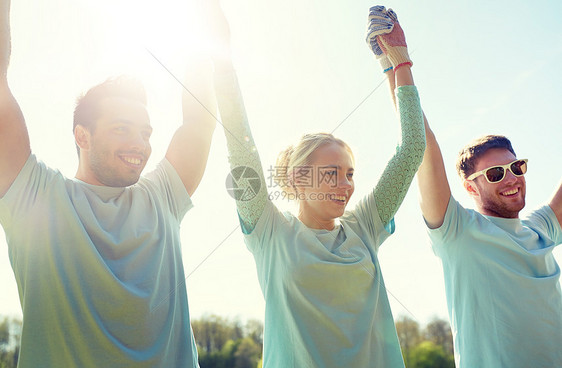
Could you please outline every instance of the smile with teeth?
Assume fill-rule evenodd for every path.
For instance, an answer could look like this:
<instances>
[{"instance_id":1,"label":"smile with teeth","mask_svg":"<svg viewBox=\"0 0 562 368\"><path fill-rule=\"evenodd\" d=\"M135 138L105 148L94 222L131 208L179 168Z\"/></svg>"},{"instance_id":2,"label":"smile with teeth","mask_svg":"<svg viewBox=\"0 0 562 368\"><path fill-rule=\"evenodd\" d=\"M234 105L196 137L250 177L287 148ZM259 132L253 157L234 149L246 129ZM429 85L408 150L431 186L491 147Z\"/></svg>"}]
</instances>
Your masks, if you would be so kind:
<instances>
[{"instance_id":1,"label":"smile with teeth","mask_svg":"<svg viewBox=\"0 0 562 368\"><path fill-rule=\"evenodd\" d=\"M345 195L332 195L331 199L339 202L346 202L346 198L347 199Z\"/></svg>"},{"instance_id":2,"label":"smile with teeth","mask_svg":"<svg viewBox=\"0 0 562 368\"><path fill-rule=\"evenodd\" d=\"M520 191L519 190L518 188L516 188L506 191L500 193L501 195L508 196L516 194Z\"/></svg>"},{"instance_id":3,"label":"smile with teeth","mask_svg":"<svg viewBox=\"0 0 562 368\"><path fill-rule=\"evenodd\" d=\"M122 156L121 159L126 162L133 165L137 165L137 166L141 164L142 162L142 160L138 158L132 157Z\"/></svg>"}]
</instances>

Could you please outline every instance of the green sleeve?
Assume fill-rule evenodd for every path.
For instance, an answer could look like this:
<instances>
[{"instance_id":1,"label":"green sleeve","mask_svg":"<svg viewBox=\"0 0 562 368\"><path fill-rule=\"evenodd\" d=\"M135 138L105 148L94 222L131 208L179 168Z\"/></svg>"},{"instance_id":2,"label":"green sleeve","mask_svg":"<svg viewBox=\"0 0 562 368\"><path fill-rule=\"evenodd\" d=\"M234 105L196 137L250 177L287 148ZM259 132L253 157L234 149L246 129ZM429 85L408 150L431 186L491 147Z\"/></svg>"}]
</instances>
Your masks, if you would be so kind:
<instances>
[{"instance_id":1,"label":"green sleeve","mask_svg":"<svg viewBox=\"0 0 562 368\"><path fill-rule=\"evenodd\" d=\"M399 86L397 90L397 102L401 127L401 141L398 145L395 155L391 158L376 186L374 193L376 204L382 222L385 227L394 216L405 197L417 170L423 159L425 147L425 131L423 115L416 86Z\"/></svg>"},{"instance_id":2,"label":"green sleeve","mask_svg":"<svg viewBox=\"0 0 562 368\"><path fill-rule=\"evenodd\" d=\"M235 199L239 216L244 233L251 233L264 210L268 198L265 178L258 153L253 140L237 78L235 72L233 70L215 74L215 87L221 122L225 132L231 170L230 174L233 179L232 186L236 188L230 191Z\"/></svg>"}]
</instances>

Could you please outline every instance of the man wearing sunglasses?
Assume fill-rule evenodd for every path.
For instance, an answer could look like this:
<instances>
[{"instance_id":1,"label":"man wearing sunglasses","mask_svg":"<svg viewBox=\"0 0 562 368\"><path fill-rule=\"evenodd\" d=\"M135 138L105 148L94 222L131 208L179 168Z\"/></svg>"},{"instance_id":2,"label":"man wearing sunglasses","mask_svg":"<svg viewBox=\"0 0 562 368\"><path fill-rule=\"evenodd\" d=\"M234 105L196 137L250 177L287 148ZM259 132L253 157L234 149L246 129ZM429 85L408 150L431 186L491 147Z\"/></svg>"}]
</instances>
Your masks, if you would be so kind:
<instances>
[{"instance_id":1,"label":"man wearing sunglasses","mask_svg":"<svg viewBox=\"0 0 562 368\"><path fill-rule=\"evenodd\" d=\"M434 135L426 122L427 146L423 162L418 171L421 209L427 225L433 251L442 260L449 314L454 338L456 367L465 367L562 367L562 297L559 280L560 269L551 251L562 242L562 185L558 189L548 204L534 211L524 219L519 219L519 213L525 206L527 160L517 158L509 140L504 136L489 135L476 140L461 150L457 163L457 169L466 190L474 201L476 210L465 209L451 195L440 150Z\"/></svg>"}]
</instances>

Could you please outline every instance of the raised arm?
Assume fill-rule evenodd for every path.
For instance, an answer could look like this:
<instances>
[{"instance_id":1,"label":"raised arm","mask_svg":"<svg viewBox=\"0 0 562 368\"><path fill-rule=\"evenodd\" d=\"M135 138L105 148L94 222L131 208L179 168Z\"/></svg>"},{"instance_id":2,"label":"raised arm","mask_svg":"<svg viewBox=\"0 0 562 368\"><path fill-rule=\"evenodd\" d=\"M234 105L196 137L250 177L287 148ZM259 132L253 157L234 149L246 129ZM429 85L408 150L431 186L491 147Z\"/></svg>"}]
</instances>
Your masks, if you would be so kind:
<instances>
[{"instance_id":1,"label":"raised arm","mask_svg":"<svg viewBox=\"0 0 562 368\"><path fill-rule=\"evenodd\" d=\"M11 51L10 24L10 0L0 0L0 198L4 196L22 168L30 153L30 148L29 139L24 119L18 104L11 92L8 85L7 76L7 72Z\"/></svg>"},{"instance_id":2,"label":"raised arm","mask_svg":"<svg viewBox=\"0 0 562 368\"><path fill-rule=\"evenodd\" d=\"M211 60L193 60L188 67L184 84L184 89L182 97L183 123L176 131L166 153L166 157L178 173L189 195L193 195L199 184L205 171L212 138L216 123L215 113L216 106L213 88Z\"/></svg>"},{"instance_id":3,"label":"raised arm","mask_svg":"<svg viewBox=\"0 0 562 368\"><path fill-rule=\"evenodd\" d=\"M420 198L420 205L423 216L428 227L432 229L440 227L443 223L447 207L450 199L451 193L448 181L440 148L433 132L430 128L424 114L424 118L426 133L426 140L427 144L423 160L419 168L417 176Z\"/></svg>"},{"instance_id":4,"label":"raised arm","mask_svg":"<svg viewBox=\"0 0 562 368\"><path fill-rule=\"evenodd\" d=\"M413 85L413 78L409 66L411 62L408 57L405 39L395 13L390 9L385 14L384 7L372 7L370 14L370 31L367 38L374 53L381 63L387 77L393 102L402 119L403 113L400 100L395 92L395 86L399 92L401 86ZM434 135L429 126L425 115L422 111L425 129L426 145L423 160L418 170L418 182L421 198L420 202L423 216L429 228L438 228L443 222L446 210L451 194L445 171L441 153ZM391 19L392 24L388 25L387 17ZM388 28L393 28L389 33ZM394 67L394 73L390 68Z\"/></svg>"},{"instance_id":5,"label":"raised arm","mask_svg":"<svg viewBox=\"0 0 562 368\"><path fill-rule=\"evenodd\" d=\"M213 26L214 37L215 41L213 56L215 65L215 90L220 113L220 119L223 126L227 142L231 175L236 182L238 189L233 191L240 220L243 226L243 231L248 234L252 232L263 212L268 200L266 183L259 155L252 136L236 74L233 67L230 55L230 35L228 23L217 0L209 0L207 4L210 22Z\"/></svg>"},{"instance_id":6,"label":"raised arm","mask_svg":"<svg viewBox=\"0 0 562 368\"><path fill-rule=\"evenodd\" d=\"M559 186L555 192L549 204L551 208L554 212L561 226L562 226L562 182L560 182Z\"/></svg>"},{"instance_id":7,"label":"raised arm","mask_svg":"<svg viewBox=\"0 0 562 368\"><path fill-rule=\"evenodd\" d=\"M417 174L418 184L420 195L420 204L423 216L429 228L437 228L443 223L444 217L451 194L440 149L434 134L429 125L425 114L423 114L425 129L426 145L422 163L419 167ZM393 100L396 106L396 96L394 92L394 87L396 82L405 77L404 82L409 83L411 76L407 75L406 70L402 71L399 69L396 73L396 81L391 71L386 73L388 78L390 88Z\"/></svg>"},{"instance_id":8,"label":"raised arm","mask_svg":"<svg viewBox=\"0 0 562 368\"><path fill-rule=\"evenodd\" d=\"M398 69L395 74L396 87L397 108L401 125L401 140L398 145L395 154L388 163L376 186L374 194L378 210L383 224L387 224L394 216L405 197L417 170L423 158L425 146L423 116L417 91L414 86L410 66L406 65Z\"/></svg>"},{"instance_id":9,"label":"raised arm","mask_svg":"<svg viewBox=\"0 0 562 368\"><path fill-rule=\"evenodd\" d=\"M421 162L424 154L425 142L423 115L417 90L414 85L411 69L412 63L408 55L404 35L394 12L381 6L377 6L370 9L369 24L369 31L367 40L376 57L380 62L389 82L392 98L399 114L401 126L401 138L395 154L388 163L375 188L374 194L379 215L384 225L388 224L394 216L406 195L410 185Z\"/></svg>"}]
</instances>

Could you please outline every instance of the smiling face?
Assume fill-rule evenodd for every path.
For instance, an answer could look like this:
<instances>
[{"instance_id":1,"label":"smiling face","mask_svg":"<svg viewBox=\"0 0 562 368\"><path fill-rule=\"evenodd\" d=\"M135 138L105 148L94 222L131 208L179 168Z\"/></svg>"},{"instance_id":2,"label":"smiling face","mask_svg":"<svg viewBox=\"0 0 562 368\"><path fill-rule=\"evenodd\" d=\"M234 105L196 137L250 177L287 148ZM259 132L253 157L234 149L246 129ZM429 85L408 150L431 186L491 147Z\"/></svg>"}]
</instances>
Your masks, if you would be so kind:
<instances>
[{"instance_id":1,"label":"smiling face","mask_svg":"<svg viewBox=\"0 0 562 368\"><path fill-rule=\"evenodd\" d=\"M526 182L524 176L517 177L509 170L507 170L504 179L497 183L489 183L482 174L473 180L464 180L464 186L473 198L480 213L491 216L506 218L518 218L519 212L525 207ZM476 163L475 172L494 166L508 164L516 159L515 155L507 149L497 148L487 150Z\"/></svg>"},{"instance_id":2,"label":"smiling face","mask_svg":"<svg viewBox=\"0 0 562 368\"><path fill-rule=\"evenodd\" d=\"M151 153L151 147L149 141L152 131L148 114L144 105L137 101L119 97L102 99L99 105L99 116L95 121L93 128L89 129L79 125L75 128L75 135L77 143L80 148L80 160L77 178L89 184L116 187L123 187L131 185L137 182Z\"/></svg>"},{"instance_id":3,"label":"smiling face","mask_svg":"<svg viewBox=\"0 0 562 368\"><path fill-rule=\"evenodd\" d=\"M313 153L308 167L312 170L311 181L307 180L305 185L303 180L298 178L294 179L299 201L299 218L307 227L330 230L334 228L336 219L343 215L347 204L354 191L353 172L354 172L352 155L345 147L337 143L328 143L317 148Z\"/></svg>"}]
</instances>

